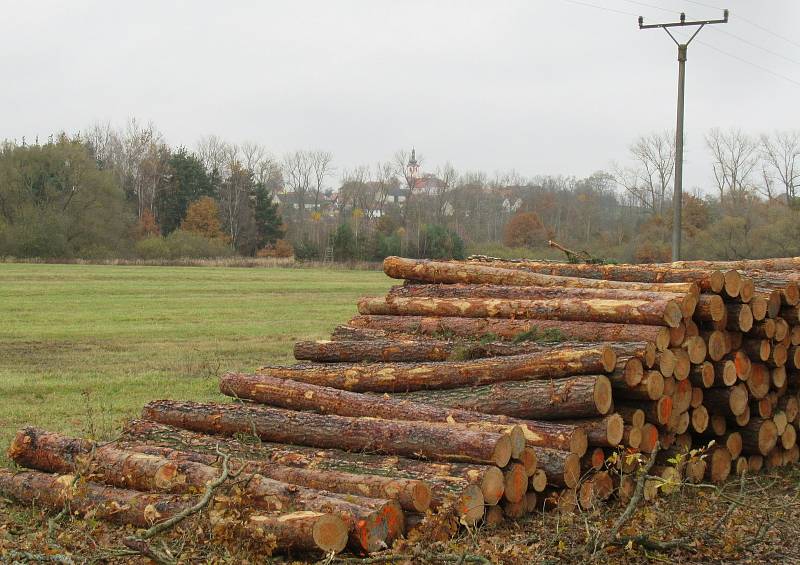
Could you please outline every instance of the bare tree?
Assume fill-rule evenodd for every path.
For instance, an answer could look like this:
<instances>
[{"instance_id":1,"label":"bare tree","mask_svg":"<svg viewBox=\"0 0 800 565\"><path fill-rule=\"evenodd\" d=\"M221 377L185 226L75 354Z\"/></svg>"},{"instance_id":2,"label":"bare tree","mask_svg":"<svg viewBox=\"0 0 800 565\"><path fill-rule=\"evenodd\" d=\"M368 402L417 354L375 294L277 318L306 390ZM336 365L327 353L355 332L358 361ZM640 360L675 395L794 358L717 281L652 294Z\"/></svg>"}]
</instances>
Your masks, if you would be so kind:
<instances>
[{"instance_id":1,"label":"bare tree","mask_svg":"<svg viewBox=\"0 0 800 565\"><path fill-rule=\"evenodd\" d=\"M766 186L770 186L768 178L775 174L783 187L787 205L792 205L796 196L797 190L800 185L800 131L796 130L776 131L772 136L765 134L761 136L761 154L764 161L763 174Z\"/></svg>"},{"instance_id":2,"label":"bare tree","mask_svg":"<svg viewBox=\"0 0 800 565\"><path fill-rule=\"evenodd\" d=\"M231 147L224 141L215 135L203 136L198 143L197 148L197 156L204 165L209 173L215 173L223 177L225 166L230 162L231 152Z\"/></svg>"},{"instance_id":3,"label":"bare tree","mask_svg":"<svg viewBox=\"0 0 800 565\"><path fill-rule=\"evenodd\" d=\"M293 194L293 205L296 209L296 217L300 226L304 225L306 198L312 184L312 168L307 151L295 151L284 155L282 165L282 172L286 189Z\"/></svg>"},{"instance_id":4,"label":"bare tree","mask_svg":"<svg viewBox=\"0 0 800 565\"><path fill-rule=\"evenodd\" d=\"M713 158L712 166L721 202L725 200L726 196L735 201L740 199L752 189L751 174L759 162L758 145L757 140L737 129L723 131L718 128L713 128L706 137L706 142Z\"/></svg>"},{"instance_id":5,"label":"bare tree","mask_svg":"<svg viewBox=\"0 0 800 565\"><path fill-rule=\"evenodd\" d=\"M674 133L669 131L660 132L638 137L629 148L631 157L635 164L633 167L622 167L617 164L613 164L614 180L637 202L653 214L662 215L674 172L675 154Z\"/></svg>"},{"instance_id":6,"label":"bare tree","mask_svg":"<svg viewBox=\"0 0 800 565\"><path fill-rule=\"evenodd\" d=\"M308 159L311 169L311 177L315 211L319 210L321 195L324 188L325 181L328 176L333 173L333 154L326 151L312 151L308 153Z\"/></svg>"},{"instance_id":7,"label":"bare tree","mask_svg":"<svg viewBox=\"0 0 800 565\"><path fill-rule=\"evenodd\" d=\"M458 173L449 161L436 170L436 179L431 196L433 197L435 205L435 216L440 223L446 214L449 206L451 214L453 210L452 206L449 202L458 179Z\"/></svg>"}]
</instances>

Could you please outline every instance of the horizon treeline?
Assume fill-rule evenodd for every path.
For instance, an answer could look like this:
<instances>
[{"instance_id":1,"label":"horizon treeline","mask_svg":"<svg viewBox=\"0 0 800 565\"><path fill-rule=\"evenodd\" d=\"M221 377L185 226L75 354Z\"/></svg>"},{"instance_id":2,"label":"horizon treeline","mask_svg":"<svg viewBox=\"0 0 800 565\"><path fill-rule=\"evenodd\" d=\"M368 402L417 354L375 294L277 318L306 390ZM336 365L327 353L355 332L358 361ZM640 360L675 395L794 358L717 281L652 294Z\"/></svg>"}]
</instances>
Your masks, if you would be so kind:
<instances>
[{"instance_id":1,"label":"horizon treeline","mask_svg":"<svg viewBox=\"0 0 800 565\"><path fill-rule=\"evenodd\" d=\"M585 178L566 176L523 177L513 172L489 174L481 171L458 171L449 163L429 167L421 156L402 150L380 163L338 170L332 152L300 149L277 157L257 143L229 143L215 136L202 137L193 149L170 146L154 125L130 120L123 129L100 124L74 135L58 134L43 142L4 142L0 148L0 256L57 259L101 259L124 258L163 259L231 256L292 256L302 260L377 261L389 255L458 259L472 252L508 257L564 257L547 246L548 239L609 261L649 262L670 260L674 136L668 131L644 135L633 141L623 160ZM683 198L684 255L688 258L728 259L800 254L800 132L783 131L755 136L738 130L713 130L706 135L709 175L714 184Z\"/></svg>"}]
</instances>

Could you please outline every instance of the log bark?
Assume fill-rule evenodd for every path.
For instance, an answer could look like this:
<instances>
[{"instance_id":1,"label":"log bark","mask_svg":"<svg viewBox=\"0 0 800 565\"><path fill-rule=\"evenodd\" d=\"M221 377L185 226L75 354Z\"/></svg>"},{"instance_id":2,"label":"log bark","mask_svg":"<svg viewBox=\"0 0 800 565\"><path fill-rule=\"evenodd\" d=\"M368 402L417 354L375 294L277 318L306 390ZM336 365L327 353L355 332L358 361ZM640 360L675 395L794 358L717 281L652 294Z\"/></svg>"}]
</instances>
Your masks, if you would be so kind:
<instances>
[{"instance_id":1,"label":"log bark","mask_svg":"<svg viewBox=\"0 0 800 565\"><path fill-rule=\"evenodd\" d=\"M562 338L567 340L613 342L645 341L655 343L659 351L668 348L670 344L670 332L666 327L629 324L617 324L598 322L568 322L553 320L521 320L410 316L368 316L355 316L347 323L352 327L365 330L381 330L393 333L403 333L433 336L448 335L478 339L488 335L505 340L513 340L523 336L533 334L540 335L544 332L556 332Z\"/></svg>"},{"instance_id":2,"label":"log bark","mask_svg":"<svg viewBox=\"0 0 800 565\"><path fill-rule=\"evenodd\" d=\"M258 374L357 392L406 392L418 390L455 388L493 384L498 382L533 380L612 371L616 363L616 355L612 348L601 345L597 347L575 348L561 348L530 354L456 362L299 365L288 367L268 366L258 369Z\"/></svg>"},{"instance_id":3,"label":"log bark","mask_svg":"<svg viewBox=\"0 0 800 565\"><path fill-rule=\"evenodd\" d=\"M427 298L472 299L478 298L512 300L552 300L556 299L575 300L609 299L614 300L673 300L679 303L684 317L691 317L697 305L697 296L691 293L676 293L637 291L612 289L549 287L452 284L425 284L423 285L407 285L393 286L387 296L388 301L400 298ZM721 305L721 298L717 297Z\"/></svg>"},{"instance_id":4,"label":"log bark","mask_svg":"<svg viewBox=\"0 0 800 565\"><path fill-rule=\"evenodd\" d=\"M696 268L705 269L728 270L733 269L738 270L781 271L789 271L800 270L800 257L787 257L785 258L763 259L754 259L727 261L720 260L716 261L697 260L689 261L680 261L671 263L670 265L679 268Z\"/></svg>"},{"instance_id":5,"label":"log bark","mask_svg":"<svg viewBox=\"0 0 800 565\"><path fill-rule=\"evenodd\" d=\"M540 286L549 287L554 286L578 288L615 288L629 290L638 290L660 292L699 293L696 283L662 283L624 282L572 277L544 275L515 269L505 269L473 264L407 259L396 257L387 257L384 261L384 271L389 277L429 283L440 283L493 284L513 286Z\"/></svg>"},{"instance_id":6,"label":"log bark","mask_svg":"<svg viewBox=\"0 0 800 565\"><path fill-rule=\"evenodd\" d=\"M207 464L193 461L176 461L157 455L119 449L112 445L94 446L81 454L74 453L75 439L33 428L25 428L18 433L11 447L10 454L18 464L46 472L68 469L74 473L82 465L88 465L93 479L115 487L139 490L183 494L201 491L219 476L220 471ZM397 502L350 495L348 500L331 495L327 492L274 480L258 474L240 476L243 487L238 495L244 503L261 511L282 512L289 508L337 515L347 524L352 548L369 552L378 550L404 533L402 509Z\"/></svg>"},{"instance_id":7,"label":"log bark","mask_svg":"<svg viewBox=\"0 0 800 565\"><path fill-rule=\"evenodd\" d=\"M419 391L393 396L421 403L428 403L433 405L507 416L521 419L536 420L551 420L569 418L587 418L604 415L610 410L612 403L611 385L604 375L586 375L550 380L510 382L478 387L431 391ZM460 421L458 416L454 416L455 421Z\"/></svg>"},{"instance_id":8,"label":"log bark","mask_svg":"<svg viewBox=\"0 0 800 565\"><path fill-rule=\"evenodd\" d=\"M352 450L373 450L385 453L415 457L425 457L433 460L460 461L505 466L511 458L511 443L509 437L498 433L459 429L443 424L324 415L260 406L184 402L163 400L150 402L142 409L144 418L194 431L229 435L253 433L264 440L285 443L297 443L316 447Z\"/></svg>"},{"instance_id":9,"label":"log bark","mask_svg":"<svg viewBox=\"0 0 800 565\"><path fill-rule=\"evenodd\" d=\"M224 394L236 398L247 399L263 404L280 408L351 417L367 417L391 420L401 420L447 424L456 427L511 435L513 457L518 457L525 445L524 433L504 418L469 410L460 410L458 406L443 408L441 404L417 402L413 399L361 394L289 380L272 378L268 376L237 373L225 373L220 380L220 391ZM607 402L609 407L611 402L609 389Z\"/></svg>"},{"instance_id":10,"label":"log bark","mask_svg":"<svg viewBox=\"0 0 800 565\"><path fill-rule=\"evenodd\" d=\"M143 444L168 447L184 451L216 455L217 448L247 462L267 463L302 469L309 469L418 481L426 482L432 489L431 507L437 509L453 501L458 513L473 523L483 516L484 491L490 494L495 503L502 497L504 485L502 473L496 466L473 465L458 463L435 463L401 457L362 453L351 453L335 449L324 449L259 441L253 436L243 436L239 439L214 436L193 432L147 420L132 420L127 425L123 433L121 445L132 450Z\"/></svg>"},{"instance_id":11,"label":"log bark","mask_svg":"<svg viewBox=\"0 0 800 565\"><path fill-rule=\"evenodd\" d=\"M614 378L612 373L611 382L615 397L621 399L644 400L658 400L663 396L664 390L664 378L660 372L651 370L645 372L640 382L636 386L631 386L622 378Z\"/></svg>"},{"instance_id":12,"label":"log bark","mask_svg":"<svg viewBox=\"0 0 800 565\"><path fill-rule=\"evenodd\" d=\"M299 360L323 363L399 362L459 361L483 358L508 356L532 353L555 349L598 345L598 343L585 344L573 341L569 343L522 341L518 343L428 339L418 336L405 335L397 338L388 337L380 339L375 339L300 341L294 344L294 357Z\"/></svg>"},{"instance_id":13,"label":"log bark","mask_svg":"<svg viewBox=\"0 0 800 565\"><path fill-rule=\"evenodd\" d=\"M524 260L511 262L492 258L480 258L467 264L489 264L502 268L519 269L540 274L573 277L582 277L615 281L631 281L655 283L680 283L691 282L699 285L701 289L716 292L721 291L724 283L723 274L717 269L693 268L681 269L671 265L667 266L644 264L616 264L610 265L600 264L541 262Z\"/></svg>"},{"instance_id":14,"label":"log bark","mask_svg":"<svg viewBox=\"0 0 800 565\"><path fill-rule=\"evenodd\" d=\"M680 305L676 300L659 298L654 300L574 299L509 300L485 298L465 298L461 299L439 298L395 298L391 299L366 297L359 300L358 309L361 315L408 315L448 317L526 319L572 321L586 321L631 324L658 325L677 327L684 317Z\"/></svg>"}]
</instances>

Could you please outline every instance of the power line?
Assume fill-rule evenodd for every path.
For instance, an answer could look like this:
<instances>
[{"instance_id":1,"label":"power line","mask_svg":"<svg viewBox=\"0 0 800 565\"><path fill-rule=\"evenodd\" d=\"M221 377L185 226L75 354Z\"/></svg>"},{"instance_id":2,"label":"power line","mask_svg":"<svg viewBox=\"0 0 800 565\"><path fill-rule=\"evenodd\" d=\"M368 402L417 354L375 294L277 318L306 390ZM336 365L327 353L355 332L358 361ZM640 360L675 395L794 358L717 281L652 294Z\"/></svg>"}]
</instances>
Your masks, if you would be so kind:
<instances>
[{"instance_id":1,"label":"power line","mask_svg":"<svg viewBox=\"0 0 800 565\"><path fill-rule=\"evenodd\" d=\"M678 14L681 12L674 10L665 8L652 4L635 0L621 0L629 3L649 8L658 10L672 14Z\"/></svg>"},{"instance_id":2,"label":"power line","mask_svg":"<svg viewBox=\"0 0 800 565\"><path fill-rule=\"evenodd\" d=\"M585 2L578 0L560 0L566 2L573 4L578 5L589 7L605 11L630 16L638 17L638 14L631 12L616 9Z\"/></svg>"},{"instance_id":3,"label":"power line","mask_svg":"<svg viewBox=\"0 0 800 565\"><path fill-rule=\"evenodd\" d=\"M783 35L777 33L752 20L740 15L738 11L735 14L737 19L739 19L748 24L762 31L772 35L797 47L800 47L800 43ZM683 0L689 3L716 10L721 10L722 8L695 0Z\"/></svg>"},{"instance_id":4,"label":"power line","mask_svg":"<svg viewBox=\"0 0 800 565\"><path fill-rule=\"evenodd\" d=\"M721 29L716 29L717 32L722 33L753 47L760 49L774 56L779 57L785 60L795 64L800 65L800 61L771 50L751 41Z\"/></svg>"},{"instance_id":5,"label":"power line","mask_svg":"<svg viewBox=\"0 0 800 565\"><path fill-rule=\"evenodd\" d=\"M698 39L698 42L720 53L744 63L757 68L763 71L783 79L800 87L800 81L791 78L766 67L760 65L723 50L708 43Z\"/></svg>"}]
</instances>

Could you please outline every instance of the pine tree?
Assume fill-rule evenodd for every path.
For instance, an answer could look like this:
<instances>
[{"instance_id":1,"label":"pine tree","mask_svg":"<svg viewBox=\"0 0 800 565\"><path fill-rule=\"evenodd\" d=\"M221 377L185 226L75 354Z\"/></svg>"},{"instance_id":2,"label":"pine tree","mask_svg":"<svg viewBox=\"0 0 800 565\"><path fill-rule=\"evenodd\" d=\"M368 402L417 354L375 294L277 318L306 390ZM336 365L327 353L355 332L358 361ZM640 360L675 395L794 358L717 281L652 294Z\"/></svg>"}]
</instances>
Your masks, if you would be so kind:
<instances>
[{"instance_id":1,"label":"pine tree","mask_svg":"<svg viewBox=\"0 0 800 565\"><path fill-rule=\"evenodd\" d=\"M277 204L272 201L272 194L263 183L257 183L255 193L255 218L256 228L258 236L259 248L274 244L277 240L282 238L284 234L283 223L282 219L279 213Z\"/></svg>"}]
</instances>

